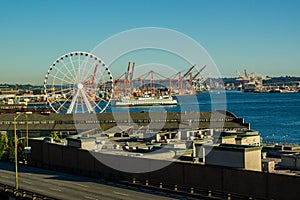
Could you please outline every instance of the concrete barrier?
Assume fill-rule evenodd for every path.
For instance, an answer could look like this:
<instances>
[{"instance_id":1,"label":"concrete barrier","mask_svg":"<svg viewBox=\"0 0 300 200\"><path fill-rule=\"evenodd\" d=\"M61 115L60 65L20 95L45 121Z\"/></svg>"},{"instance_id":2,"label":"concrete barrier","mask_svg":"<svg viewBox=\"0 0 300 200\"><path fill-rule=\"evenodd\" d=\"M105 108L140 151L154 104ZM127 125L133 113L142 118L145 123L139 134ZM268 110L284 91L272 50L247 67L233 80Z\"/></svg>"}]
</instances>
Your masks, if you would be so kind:
<instances>
[{"instance_id":1,"label":"concrete barrier","mask_svg":"<svg viewBox=\"0 0 300 200\"><path fill-rule=\"evenodd\" d=\"M214 196L215 190L225 194L230 194L230 198L234 199L232 195L236 194L243 195L248 198L261 199L299 199L300 191L298 188L300 184L300 176L293 176L259 172L242 170L197 164L178 162L169 163L165 168L154 171L150 173L125 173L109 167L99 161L105 159L120 165L124 163L132 163L137 162L150 169L150 167L166 161L161 161L139 158L95 153L92 155L88 151L55 144L45 143L41 141L30 140L30 145L33 149L30 157L29 164L35 166L43 166L47 168L51 168L60 169L65 172L96 178L100 178L117 181L128 180L135 178L135 182L139 181L144 186L156 185L159 188L164 188L165 185L170 187L170 189L174 191L181 187L189 188L189 193L192 193L192 187L194 194L196 189L200 189L206 192L207 196Z\"/></svg>"}]
</instances>

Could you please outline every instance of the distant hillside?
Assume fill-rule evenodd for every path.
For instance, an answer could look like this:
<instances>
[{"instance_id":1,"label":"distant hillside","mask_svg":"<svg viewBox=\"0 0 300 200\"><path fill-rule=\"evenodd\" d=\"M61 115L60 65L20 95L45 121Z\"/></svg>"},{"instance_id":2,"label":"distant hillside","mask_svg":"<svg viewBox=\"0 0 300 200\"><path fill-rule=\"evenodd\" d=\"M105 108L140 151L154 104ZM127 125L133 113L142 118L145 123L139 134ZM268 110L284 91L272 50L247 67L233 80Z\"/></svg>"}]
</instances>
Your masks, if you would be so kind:
<instances>
[{"instance_id":1,"label":"distant hillside","mask_svg":"<svg viewBox=\"0 0 300 200\"><path fill-rule=\"evenodd\" d=\"M284 76L280 76L282 77L267 77L272 79L268 80L266 80L265 79L264 84L268 84L285 83L296 82L300 82L300 77ZM225 77L227 78L222 78L224 85L231 84L236 84L239 82L235 79L237 79L237 77ZM211 80L219 82L221 82L221 79L212 78L210 79L211 78L207 79L207 82Z\"/></svg>"},{"instance_id":2,"label":"distant hillside","mask_svg":"<svg viewBox=\"0 0 300 200\"><path fill-rule=\"evenodd\" d=\"M269 84L278 83L282 83L295 82L300 81L300 77L296 77L286 76L285 77L281 76L282 77L271 77L271 79L269 80L265 80L264 83Z\"/></svg>"},{"instance_id":3,"label":"distant hillside","mask_svg":"<svg viewBox=\"0 0 300 200\"><path fill-rule=\"evenodd\" d=\"M30 90L40 88L43 86L34 86L30 84L10 84L4 83L6 84L0 84L0 88L4 88L15 89L26 90Z\"/></svg>"},{"instance_id":4,"label":"distant hillside","mask_svg":"<svg viewBox=\"0 0 300 200\"><path fill-rule=\"evenodd\" d=\"M265 84L287 83L294 82L300 82L300 77L286 76L282 76L278 77L268 77L272 79L269 80L265 80L264 83ZM4 83L6 84L0 84L0 89L3 88L7 88L25 90L29 90L38 89L43 87L42 85L38 86L29 84L23 84L25 85L19 84L10 84ZM208 78L206 82L208 82L211 80L215 82L219 82L219 83L223 82L225 84L223 85L232 84L236 84L239 82L235 79L237 79L237 77L224 77L226 78L222 78L222 81L219 77L218 79L214 78Z\"/></svg>"}]
</instances>

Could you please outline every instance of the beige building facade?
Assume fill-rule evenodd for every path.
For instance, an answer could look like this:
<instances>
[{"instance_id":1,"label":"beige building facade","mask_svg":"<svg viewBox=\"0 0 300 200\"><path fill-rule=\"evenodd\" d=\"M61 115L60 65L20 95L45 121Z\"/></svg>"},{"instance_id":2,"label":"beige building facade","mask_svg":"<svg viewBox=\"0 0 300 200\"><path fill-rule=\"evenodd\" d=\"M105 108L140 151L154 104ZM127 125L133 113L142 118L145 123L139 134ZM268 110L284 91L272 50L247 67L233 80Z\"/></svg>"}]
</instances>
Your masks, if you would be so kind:
<instances>
[{"instance_id":1,"label":"beige building facade","mask_svg":"<svg viewBox=\"0 0 300 200\"><path fill-rule=\"evenodd\" d=\"M249 170L260 171L262 170L261 159L261 147L242 145L220 144L221 145L213 146L205 146L206 152L207 154L205 160L205 164L209 165L213 165L229 167L242 169Z\"/></svg>"}]
</instances>

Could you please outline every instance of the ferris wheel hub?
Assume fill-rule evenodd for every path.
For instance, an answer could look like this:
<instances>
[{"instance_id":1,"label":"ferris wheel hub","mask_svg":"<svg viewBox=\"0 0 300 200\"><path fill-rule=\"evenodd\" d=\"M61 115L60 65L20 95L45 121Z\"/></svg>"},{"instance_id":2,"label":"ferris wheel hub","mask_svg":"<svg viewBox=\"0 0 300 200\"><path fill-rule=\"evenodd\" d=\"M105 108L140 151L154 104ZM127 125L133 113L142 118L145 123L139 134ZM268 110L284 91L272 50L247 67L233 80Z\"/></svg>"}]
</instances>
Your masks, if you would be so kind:
<instances>
[{"instance_id":1,"label":"ferris wheel hub","mask_svg":"<svg viewBox=\"0 0 300 200\"><path fill-rule=\"evenodd\" d=\"M79 90L83 89L83 84L81 83L80 82L77 86L77 87Z\"/></svg>"}]
</instances>

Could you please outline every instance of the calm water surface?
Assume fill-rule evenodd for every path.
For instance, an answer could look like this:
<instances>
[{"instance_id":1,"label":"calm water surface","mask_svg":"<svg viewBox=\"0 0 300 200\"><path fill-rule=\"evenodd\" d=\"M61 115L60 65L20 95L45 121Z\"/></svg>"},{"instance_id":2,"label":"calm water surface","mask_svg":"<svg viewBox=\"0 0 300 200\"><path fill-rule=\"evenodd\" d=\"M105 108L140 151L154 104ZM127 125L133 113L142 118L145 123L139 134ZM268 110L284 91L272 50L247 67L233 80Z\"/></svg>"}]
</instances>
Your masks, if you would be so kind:
<instances>
[{"instance_id":1,"label":"calm water surface","mask_svg":"<svg viewBox=\"0 0 300 200\"><path fill-rule=\"evenodd\" d=\"M265 141L272 142L287 142L300 144L300 93L243 93L234 91L220 92L215 91L211 93L206 92L192 96L188 96L178 97L179 106L159 107L152 106L152 107L111 108L107 111L122 112L139 112L143 110L152 112L159 111L175 112L182 111L207 111L219 109L227 109L251 124L251 129L259 131Z\"/></svg>"}]
</instances>

